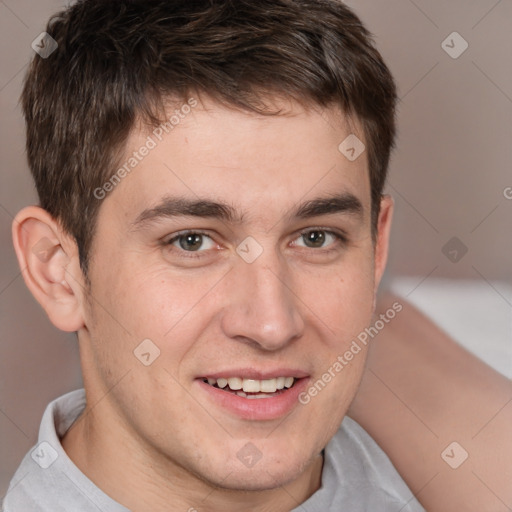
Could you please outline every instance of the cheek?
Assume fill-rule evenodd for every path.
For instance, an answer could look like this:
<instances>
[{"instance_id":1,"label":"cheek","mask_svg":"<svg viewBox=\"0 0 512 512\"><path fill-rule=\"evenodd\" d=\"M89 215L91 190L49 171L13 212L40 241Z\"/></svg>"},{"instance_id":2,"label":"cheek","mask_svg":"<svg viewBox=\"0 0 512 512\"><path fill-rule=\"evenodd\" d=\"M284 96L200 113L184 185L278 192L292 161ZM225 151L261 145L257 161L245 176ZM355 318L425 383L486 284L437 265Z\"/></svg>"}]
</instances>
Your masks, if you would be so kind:
<instances>
[{"instance_id":1,"label":"cheek","mask_svg":"<svg viewBox=\"0 0 512 512\"><path fill-rule=\"evenodd\" d=\"M113 276L105 280L99 295L104 296L109 308L126 329L135 335L140 336L163 338L178 325L188 314L192 313L195 307L211 286L203 280L193 279L175 275L167 269L152 269L143 265L128 266Z\"/></svg>"},{"instance_id":2,"label":"cheek","mask_svg":"<svg viewBox=\"0 0 512 512\"><path fill-rule=\"evenodd\" d=\"M212 273L203 277L180 276L163 268L151 269L140 265L137 269L131 268L106 281L101 294L108 313L100 310L101 322L94 326L99 340L105 346L97 346L97 352L101 351L104 358L117 366L123 360L122 368L139 362L134 359L134 352L144 340L149 339L156 347L158 366L162 365L180 379L182 361L187 359L201 335L206 330L214 312L216 303L212 298L215 293L215 284L220 278Z\"/></svg>"},{"instance_id":3,"label":"cheek","mask_svg":"<svg viewBox=\"0 0 512 512\"><path fill-rule=\"evenodd\" d=\"M357 390L364 368L368 349L367 345L358 341L358 336L371 324L374 291L373 262L370 252L362 252L345 260L335 272L329 272L322 280L323 286L312 286L316 280L303 278L302 283L304 290L311 290L306 300L312 311L311 321L321 332L315 355L318 359L315 376L302 398L312 412L310 416L322 419L322 434L327 440L334 434Z\"/></svg>"},{"instance_id":4,"label":"cheek","mask_svg":"<svg viewBox=\"0 0 512 512\"><path fill-rule=\"evenodd\" d=\"M371 319L373 311L374 287L373 262L371 255L368 251L358 251L357 253L346 258L337 265L330 268L321 273L317 272L305 273L297 278L299 285L297 294L333 336L328 337L340 348L367 326Z\"/></svg>"}]
</instances>

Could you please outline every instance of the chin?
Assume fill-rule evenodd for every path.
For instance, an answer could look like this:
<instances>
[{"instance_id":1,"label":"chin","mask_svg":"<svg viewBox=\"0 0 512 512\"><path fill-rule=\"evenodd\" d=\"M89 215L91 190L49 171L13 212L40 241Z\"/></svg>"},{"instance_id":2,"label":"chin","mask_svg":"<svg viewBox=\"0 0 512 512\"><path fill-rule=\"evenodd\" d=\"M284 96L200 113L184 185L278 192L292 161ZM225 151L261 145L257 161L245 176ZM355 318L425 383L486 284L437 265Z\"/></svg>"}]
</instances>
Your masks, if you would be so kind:
<instances>
[{"instance_id":1,"label":"chin","mask_svg":"<svg viewBox=\"0 0 512 512\"><path fill-rule=\"evenodd\" d=\"M275 489L290 483L298 478L306 470L309 465L308 461L291 460L285 453L280 460L269 460L265 461L264 455L255 463L253 459L252 465L247 466L238 460L235 453L235 458L224 464L224 469L220 471L218 467L214 468L198 468L196 475L205 482L218 488L235 491L262 491Z\"/></svg>"},{"instance_id":2,"label":"chin","mask_svg":"<svg viewBox=\"0 0 512 512\"><path fill-rule=\"evenodd\" d=\"M296 469L288 468L281 468L277 469L272 467L262 467L259 469L253 468L245 468L242 470L238 469L234 471L226 478L217 483L216 486L227 490L238 491L261 491L272 490L286 485L295 480L300 476L300 472Z\"/></svg>"}]
</instances>

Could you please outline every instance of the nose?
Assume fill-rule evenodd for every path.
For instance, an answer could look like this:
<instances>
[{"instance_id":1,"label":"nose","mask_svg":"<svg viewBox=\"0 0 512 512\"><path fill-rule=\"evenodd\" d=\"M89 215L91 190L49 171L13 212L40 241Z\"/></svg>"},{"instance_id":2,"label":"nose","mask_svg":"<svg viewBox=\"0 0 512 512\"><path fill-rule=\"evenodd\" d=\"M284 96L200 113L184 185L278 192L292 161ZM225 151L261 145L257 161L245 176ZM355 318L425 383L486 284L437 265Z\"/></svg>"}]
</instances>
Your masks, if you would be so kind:
<instances>
[{"instance_id":1,"label":"nose","mask_svg":"<svg viewBox=\"0 0 512 512\"><path fill-rule=\"evenodd\" d=\"M228 297L227 304L223 311L221 326L223 331L228 337L252 344L264 350L275 351L285 346L303 334L304 328L304 322L299 308L301 303L299 299L293 290L293 281L288 267L276 252L266 251L255 261L249 264L242 260L238 261L235 268L228 274L228 278L224 284L227 288L224 296Z\"/></svg>"}]
</instances>

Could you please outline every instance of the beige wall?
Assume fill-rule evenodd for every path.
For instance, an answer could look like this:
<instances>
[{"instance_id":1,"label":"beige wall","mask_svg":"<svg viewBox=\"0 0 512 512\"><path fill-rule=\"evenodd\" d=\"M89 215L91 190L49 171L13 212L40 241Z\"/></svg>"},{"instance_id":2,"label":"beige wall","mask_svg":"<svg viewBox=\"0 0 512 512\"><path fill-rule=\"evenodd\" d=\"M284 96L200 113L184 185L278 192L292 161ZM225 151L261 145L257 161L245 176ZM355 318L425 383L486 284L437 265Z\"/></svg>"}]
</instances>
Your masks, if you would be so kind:
<instances>
[{"instance_id":1,"label":"beige wall","mask_svg":"<svg viewBox=\"0 0 512 512\"><path fill-rule=\"evenodd\" d=\"M349 2L368 25L396 77L402 98L399 113L399 147L393 158L388 189L397 202L389 274L418 276L418 282L427 277L467 277L481 281L499 279L512 282L512 199L506 199L504 193L512 184L512 2L491 0L362 0ZM32 52L29 44L42 31L46 17L63 3L52 0L3 0L0 4L0 152L1 156L0 189L0 467L0 499L12 473L22 456L35 441L40 417L47 402L58 395L80 385L75 338L54 329L24 287L11 247L10 224L15 211L36 200L24 158L23 126L17 101L25 65ZM470 46L459 58L453 59L442 49L441 43L453 31L459 32ZM445 243L454 236L467 246L468 252L458 263L451 262L441 251ZM461 47L454 41L454 51Z\"/></svg>"},{"instance_id":2,"label":"beige wall","mask_svg":"<svg viewBox=\"0 0 512 512\"><path fill-rule=\"evenodd\" d=\"M389 270L396 274L412 274L483 279L512 279L512 200L505 198L504 192L512 183L512 3L477 0L421 1L416 0L354 1L350 2L368 24L398 81L401 100L399 111L399 146L392 163L388 190L396 198L396 211L392 255ZM468 42L468 48L459 58L453 59L442 49L441 43L455 30ZM457 264L449 261L440 250L455 235L469 250Z\"/></svg>"}]
</instances>

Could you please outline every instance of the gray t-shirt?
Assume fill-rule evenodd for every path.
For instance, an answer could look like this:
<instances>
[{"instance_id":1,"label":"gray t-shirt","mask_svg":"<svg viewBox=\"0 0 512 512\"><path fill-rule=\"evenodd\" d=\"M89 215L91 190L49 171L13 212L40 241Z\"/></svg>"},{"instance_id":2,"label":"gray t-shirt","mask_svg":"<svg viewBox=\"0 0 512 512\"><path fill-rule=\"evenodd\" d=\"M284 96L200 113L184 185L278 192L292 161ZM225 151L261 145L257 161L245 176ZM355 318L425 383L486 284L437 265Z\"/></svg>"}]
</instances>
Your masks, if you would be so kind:
<instances>
[{"instance_id":1,"label":"gray t-shirt","mask_svg":"<svg viewBox=\"0 0 512 512\"><path fill-rule=\"evenodd\" d=\"M37 445L26 455L11 482L3 503L3 512L129 512L126 508L113 500L84 475L72 462L62 447L60 440L85 407L85 390L78 390L60 397L49 404L42 418ZM321 488L292 512L324 512L328 511L373 512L419 512L424 511L385 454L365 431L354 421L346 416L339 430L325 448Z\"/></svg>"}]
</instances>

